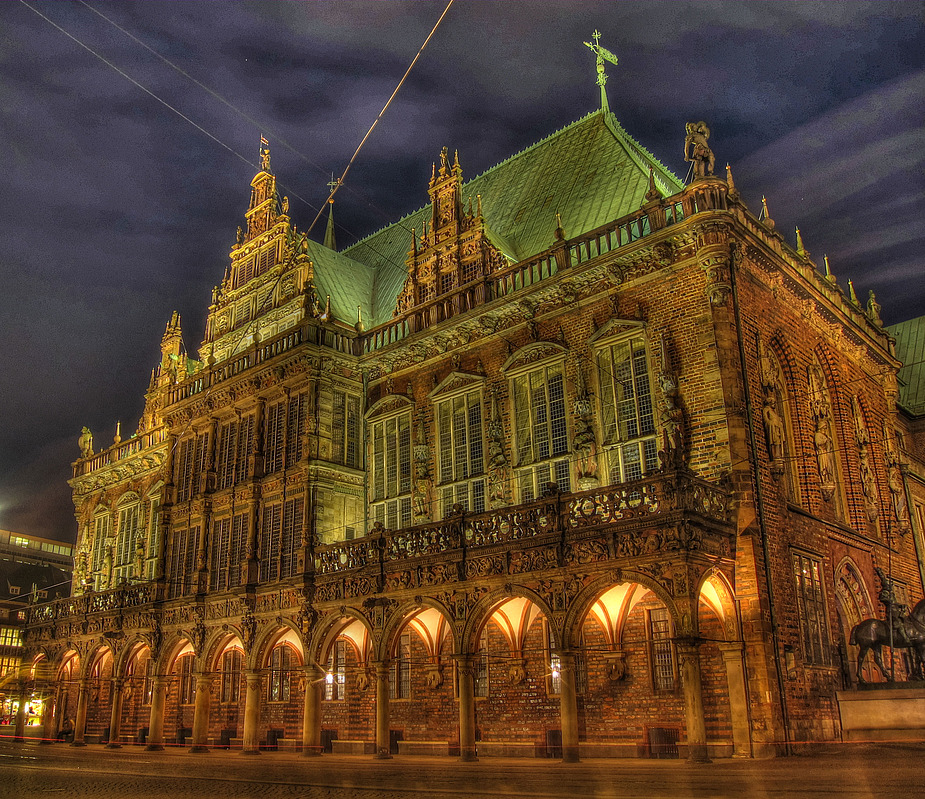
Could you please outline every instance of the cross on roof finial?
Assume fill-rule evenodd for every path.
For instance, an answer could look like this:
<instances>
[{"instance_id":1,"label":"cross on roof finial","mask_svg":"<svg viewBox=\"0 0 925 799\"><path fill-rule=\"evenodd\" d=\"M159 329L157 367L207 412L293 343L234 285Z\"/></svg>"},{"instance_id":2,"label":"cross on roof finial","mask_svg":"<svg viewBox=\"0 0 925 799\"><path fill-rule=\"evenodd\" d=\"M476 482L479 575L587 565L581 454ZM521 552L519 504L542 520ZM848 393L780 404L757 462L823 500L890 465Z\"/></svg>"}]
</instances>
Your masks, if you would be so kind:
<instances>
[{"instance_id":1,"label":"cross on roof finial","mask_svg":"<svg viewBox=\"0 0 925 799\"><path fill-rule=\"evenodd\" d=\"M605 86L607 79L604 69L604 62L607 61L617 66L618 61L617 57L599 43L601 36L599 31L595 30L592 35L595 43L583 42L596 56L597 84L599 85L601 93L601 106L604 111L609 111L609 106L606 93Z\"/></svg>"}]
</instances>

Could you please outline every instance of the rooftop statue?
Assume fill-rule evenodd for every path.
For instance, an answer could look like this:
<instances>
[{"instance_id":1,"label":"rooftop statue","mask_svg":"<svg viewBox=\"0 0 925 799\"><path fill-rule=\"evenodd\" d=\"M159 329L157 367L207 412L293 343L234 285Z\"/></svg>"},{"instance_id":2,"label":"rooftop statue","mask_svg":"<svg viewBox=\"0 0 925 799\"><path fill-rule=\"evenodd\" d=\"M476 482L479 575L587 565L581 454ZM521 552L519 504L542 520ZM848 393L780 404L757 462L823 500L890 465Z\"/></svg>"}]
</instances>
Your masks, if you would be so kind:
<instances>
[{"instance_id":1,"label":"rooftop statue","mask_svg":"<svg viewBox=\"0 0 925 799\"><path fill-rule=\"evenodd\" d=\"M704 121L687 123L684 153L686 161L691 162L693 166L694 180L713 175L715 159L712 151L707 143L710 135L710 130Z\"/></svg>"}]
</instances>

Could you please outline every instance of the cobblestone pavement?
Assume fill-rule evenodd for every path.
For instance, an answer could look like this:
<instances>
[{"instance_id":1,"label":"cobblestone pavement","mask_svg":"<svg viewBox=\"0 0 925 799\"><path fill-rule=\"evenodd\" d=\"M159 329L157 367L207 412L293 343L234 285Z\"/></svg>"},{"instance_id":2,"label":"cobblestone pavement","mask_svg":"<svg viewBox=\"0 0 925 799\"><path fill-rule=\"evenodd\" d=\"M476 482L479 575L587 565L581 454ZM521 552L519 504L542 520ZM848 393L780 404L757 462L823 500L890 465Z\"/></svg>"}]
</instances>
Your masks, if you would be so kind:
<instances>
[{"instance_id":1,"label":"cobblestone pavement","mask_svg":"<svg viewBox=\"0 0 925 799\"><path fill-rule=\"evenodd\" d=\"M588 760L574 765L545 760L484 759L477 763L461 763L449 758L402 757L380 762L370 757L332 755L311 758L285 753L265 753L250 758L227 750L193 755L183 748L151 753L133 746L111 751L97 745L77 749L63 744L45 745L0 740L0 798L66 795L67 799L121 799L169 797L173 799L222 799L306 797L313 799L396 799L426 797L529 797L535 799L554 797L608 799L748 797L771 799L778 797L902 797L908 799L925 795L925 744L831 746L814 755L768 760L719 760L701 766L680 761Z\"/></svg>"}]
</instances>

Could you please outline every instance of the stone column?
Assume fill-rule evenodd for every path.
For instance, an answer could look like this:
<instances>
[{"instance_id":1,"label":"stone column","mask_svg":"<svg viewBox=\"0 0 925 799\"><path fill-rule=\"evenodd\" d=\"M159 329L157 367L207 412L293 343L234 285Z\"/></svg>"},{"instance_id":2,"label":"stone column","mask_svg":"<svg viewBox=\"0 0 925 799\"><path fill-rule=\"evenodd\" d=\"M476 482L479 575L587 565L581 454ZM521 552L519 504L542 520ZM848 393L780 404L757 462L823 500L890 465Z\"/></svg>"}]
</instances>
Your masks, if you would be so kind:
<instances>
[{"instance_id":1,"label":"stone column","mask_svg":"<svg viewBox=\"0 0 925 799\"><path fill-rule=\"evenodd\" d=\"M196 677L196 687L194 713L192 732L192 745L189 752L209 752L208 742L208 737L211 691L211 675L206 673L198 673Z\"/></svg>"},{"instance_id":2,"label":"stone column","mask_svg":"<svg viewBox=\"0 0 925 799\"><path fill-rule=\"evenodd\" d=\"M317 665L309 665L304 668L305 687L303 705L302 754L306 756L321 754L321 727L322 717L321 713L324 672Z\"/></svg>"},{"instance_id":3,"label":"stone column","mask_svg":"<svg viewBox=\"0 0 925 799\"><path fill-rule=\"evenodd\" d=\"M375 663L376 679L376 757L380 759L391 759L390 746L390 722L389 701L390 697L389 678L389 661L379 661Z\"/></svg>"},{"instance_id":4,"label":"stone column","mask_svg":"<svg viewBox=\"0 0 925 799\"><path fill-rule=\"evenodd\" d=\"M86 746L85 739L86 724L89 696L89 686L86 680L81 680L78 690L78 697L77 708L72 746Z\"/></svg>"},{"instance_id":5,"label":"stone column","mask_svg":"<svg viewBox=\"0 0 925 799\"><path fill-rule=\"evenodd\" d=\"M19 688L18 697L19 695L19 704L15 720L14 735L14 742L25 742L25 728L27 696L27 691L25 682L21 682Z\"/></svg>"},{"instance_id":6,"label":"stone column","mask_svg":"<svg viewBox=\"0 0 925 799\"><path fill-rule=\"evenodd\" d=\"M159 751L164 749L164 737L163 733L166 698L168 679L164 676L156 676L153 681L152 697L146 750L151 751Z\"/></svg>"},{"instance_id":7,"label":"stone column","mask_svg":"<svg viewBox=\"0 0 925 799\"><path fill-rule=\"evenodd\" d=\"M723 658L726 671L728 693L730 705L733 745L733 757L741 758L752 757L750 730L750 717L743 656L745 645L741 642L719 643L719 648Z\"/></svg>"},{"instance_id":8,"label":"stone column","mask_svg":"<svg viewBox=\"0 0 925 799\"><path fill-rule=\"evenodd\" d=\"M253 755L260 754L257 728L259 720L261 697L261 679L258 671L250 671L245 674L246 686L246 695L242 755Z\"/></svg>"},{"instance_id":9,"label":"stone column","mask_svg":"<svg viewBox=\"0 0 925 799\"><path fill-rule=\"evenodd\" d=\"M457 657L458 692L459 702L459 733L460 761L478 761L475 737L475 711L474 688L475 666L471 655L462 655Z\"/></svg>"},{"instance_id":10,"label":"stone column","mask_svg":"<svg viewBox=\"0 0 925 799\"><path fill-rule=\"evenodd\" d=\"M698 639L681 639L676 643L680 665L687 729L688 760L692 762L710 762L707 752L706 734L704 717L699 649L700 644Z\"/></svg>"},{"instance_id":11,"label":"stone column","mask_svg":"<svg viewBox=\"0 0 925 799\"><path fill-rule=\"evenodd\" d=\"M120 738L121 734L122 700L123 678L113 678L110 697L111 701L111 715L109 729L109 739L107 744L107 748L121 748Z\"/></svg>"},{"instance_id":12,"label":"stone column","mask_svg":"<svg viewBox=\"0 0 925 799\"><path fill-rule=\"evenodd\" d=\"M575 664L574 654L569 651L559 651L560 667L559 683L560 687L560 717L562 740L562 756L563 762L578 762L579 758L577 692Z\"/></svg>"},{"instance_id":13,"label":"stone column","mask_svg":"<svg viewBox=\"0 0 925 799\"><path fill-rule=\"evenodd\" d=\"M39 744L49 744L55 741L57 730L57 693L50 690L45 693L43 712L43 716L42 735Z\"/></svg>"}]
</instances>

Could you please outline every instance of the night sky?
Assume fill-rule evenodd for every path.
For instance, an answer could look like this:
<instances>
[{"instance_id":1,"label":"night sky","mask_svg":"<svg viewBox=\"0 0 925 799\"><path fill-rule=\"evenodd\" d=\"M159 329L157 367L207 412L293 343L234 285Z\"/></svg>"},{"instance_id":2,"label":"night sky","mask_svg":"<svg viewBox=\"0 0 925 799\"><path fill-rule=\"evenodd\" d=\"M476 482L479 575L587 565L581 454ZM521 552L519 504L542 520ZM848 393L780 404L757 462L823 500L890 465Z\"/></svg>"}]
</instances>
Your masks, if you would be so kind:
<instances>
[{"instance_id":1,"label":"night sky","mask_svg":"<svg viewBox=\"0 0 925 799\"><path fill-rule=\"evenodd\" d=\"M220 281L248 201L261 133L270 139L273 165L297 226L306 230L326 197L332 172L339 175L445 7L445 2L54 2L5 0L0 6L0 285L2 292L0 367L0 528L67 540L77 532L67 481L82 425L92 428L97 451L108 444L120 419L124 438L134 433L162 333L174 308L182 314L186 346L197 351L213 286ZM875 289L887 324L925 314L925 4L918 2L632 3L456 1L360 155L335 203L341 248L424 204L432 164L443 146L458 150L466 180L598 107L594 56L583 44L596 28L621 63L608 67L610 106L626 130L683 179L685 122L707 120L718 167L730 162L739 192L756 214L764 193L778 227L792 243L796 224L817 264L826 253L843 287L851 277L862 300Z\"/></svg>"}]
</instances>

